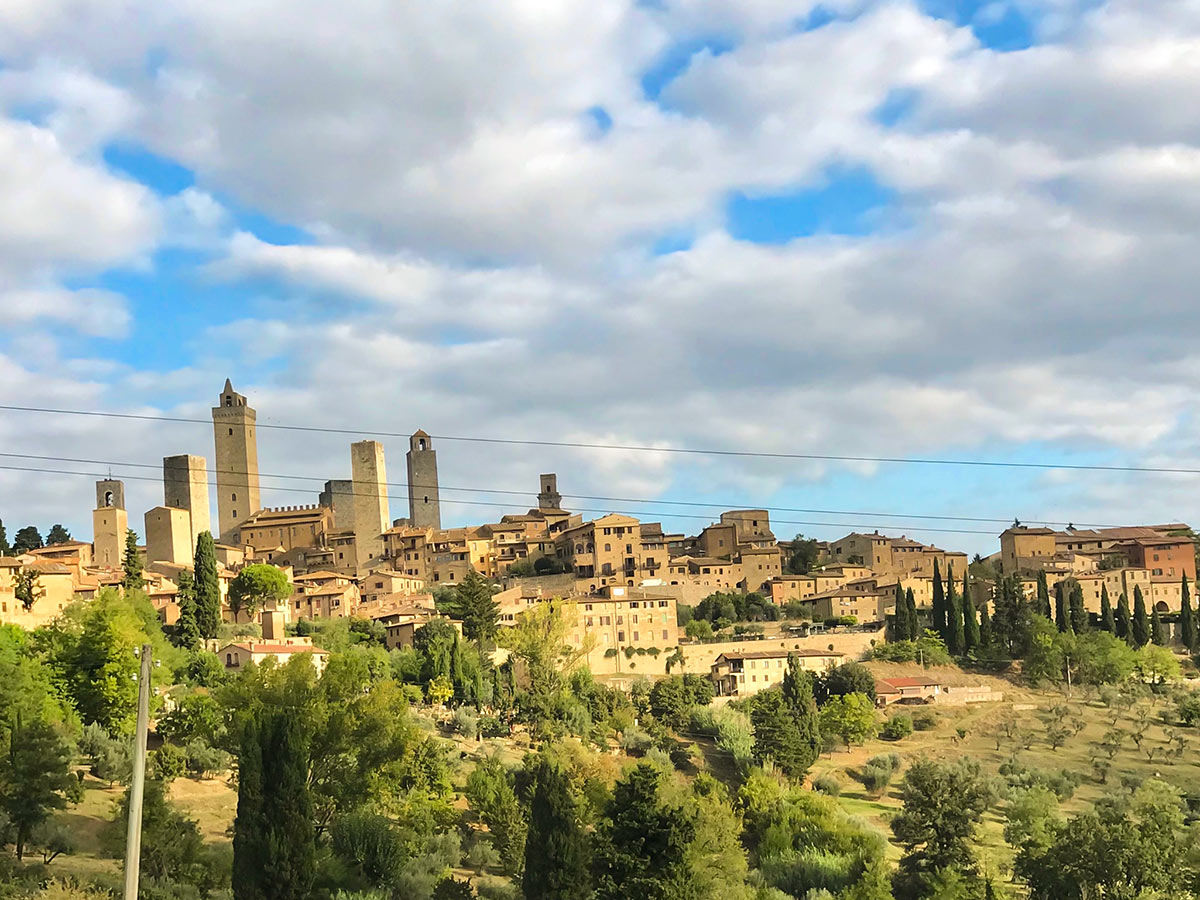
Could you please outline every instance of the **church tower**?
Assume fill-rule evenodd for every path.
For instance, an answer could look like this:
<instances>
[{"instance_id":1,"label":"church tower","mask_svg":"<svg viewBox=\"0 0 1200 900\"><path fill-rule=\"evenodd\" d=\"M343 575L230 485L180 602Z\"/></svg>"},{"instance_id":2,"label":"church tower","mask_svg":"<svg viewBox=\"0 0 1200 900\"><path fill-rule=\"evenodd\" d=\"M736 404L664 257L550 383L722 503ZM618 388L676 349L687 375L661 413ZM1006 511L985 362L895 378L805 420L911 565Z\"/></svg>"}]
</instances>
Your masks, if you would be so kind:
<instances>
[{"instance_id":1,"label":"church tower","mask_svg":"<svg viewBox=\"0 0 1200 900\"><path fill-rule=\"evenodd\" d=\"M421 429L410 437L410 449L406 455L410 514L411 524L415 527L441 529L436 450L432 449L431 437Z\"/></svg>"},{"instance_id":2,"label":"church tower","mask_svg":"<svg viewBox=\"0 0 1200 900\"><path fill-rule=\"evenodd\" d=\"M538 495L538 508L542 510L561 510L562 495L557 491L557 476L553 473L545 473L540 475L541 490Z\"/></svg>"},{"instance_id":3,"label":"church tower","mask_svg":"<svg viewBox=\"0 0 1200 900\"><path fill-rule=\"evenodd\" d=\"M214 426L216 475L220 540L224 542L237 542L237 526L261 508L256 433L256 411L247 405L245 396L235 393L228 378L217 405L212 410Z\"/></svg>"},{"instance_id":4,"label":"church tower","mask_svg":"<svg viewBox=\"0 0 1200 900\"><path fill-rule=\"evenodd\" d=\"M383 544L382 533L388 529L390 522L384 451L383 445L377 441L366 440L351 444L353 495L353 516L357 564L360 571L365 571L368 561L383 554Z\"/></svg>"},{"instance_id":5,"label":"church tower","mask_svg":"<svg viewBox=\"0 0 1200 900\"><path fill-rule=\"evenodd\" d=\"M96 483L96 507L93 512L93 560L96 565L111 568L120 568L122 564L128 521L125 505L123 482L115 480L103 480Z\"/></svg>"}]
</instances>

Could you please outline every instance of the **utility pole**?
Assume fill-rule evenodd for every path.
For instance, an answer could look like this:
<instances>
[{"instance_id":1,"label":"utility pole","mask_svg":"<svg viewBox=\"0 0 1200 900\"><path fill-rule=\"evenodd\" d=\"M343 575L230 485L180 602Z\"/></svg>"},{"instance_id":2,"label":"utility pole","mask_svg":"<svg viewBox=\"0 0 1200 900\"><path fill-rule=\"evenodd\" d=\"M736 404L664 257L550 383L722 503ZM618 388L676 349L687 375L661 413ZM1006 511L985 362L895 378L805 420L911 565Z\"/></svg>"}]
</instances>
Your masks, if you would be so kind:
<instances>
[{"instance_id":1,"label":"utility pole","mask_svg":"<svg viewBox=\"0 0 1200 900\"><path fill-rule=\"evenodd\" d=\"M142 818L147 742L150 685L151 679L151 646L145 643L140 650L140 671L136 731L134 739L133 769L130 790L125 865L124 900L137 900L138 894Z\"/></svg>"}]
</instances>

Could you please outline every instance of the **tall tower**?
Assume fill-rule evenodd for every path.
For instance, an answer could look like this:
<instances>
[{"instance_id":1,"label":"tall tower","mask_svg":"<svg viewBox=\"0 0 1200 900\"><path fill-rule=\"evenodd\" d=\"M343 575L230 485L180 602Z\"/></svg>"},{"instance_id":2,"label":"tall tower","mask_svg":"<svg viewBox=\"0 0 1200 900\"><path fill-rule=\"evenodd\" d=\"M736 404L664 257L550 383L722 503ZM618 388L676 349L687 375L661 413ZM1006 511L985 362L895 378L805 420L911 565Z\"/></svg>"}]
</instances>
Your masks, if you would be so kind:
<instances>
[{"instance_id":1,"label":"tall tower","mask_svg":"<svg viewBox=\"0 0 1200 900\"><path fill-rule=\"evenodd\" d=\"M354 520L354 485L352 480L339 479L326 481L323 489L319 495L318 504L332 510L332 528L336 531L342 531L353 530Z\"/></svg>"},{"instance_id":2,"label":"tall tower","mask_svg":"<svg viewBox=\"0 0 1200 900\"><path fill-rule=\"evenodd\" d=\"M164 507L180 509L188 513L191 547L193 551L200 533L211 529L210 503L208 477L205 457L190 455L179 455L163 458L164 496Z\"/></svg>"},{"instance_id":3,"label":"tall tower","mask_svg":"<svg viewBox=\"0 0 1200 900\"><path fill-rule=\"evenodd\" d=\"M119 568L122 563L128 520L125 506L123 482L114 480L96 481L96 507L93 512L93 561L99 566Z\"/></svg>"},{"instance_id":4,"label":"tall tower","mask_svg":"<svg viewBox=\"0 0 1200 900\"><path fill-rule=\"evenodd\" d=\"M369 559L381 556L383 552L382 532L388 529L390 520L383 444L375 441L367 440L351 444L352 479L353 485L353 518L358 568L363 569Z\"/></svg>"},{"instance_id":5,"label":"tall tower","mask_svg":"<svg viewBox=\"0 0 1200 900\"><path fill-rule=\"evenodd\" d=\"M256 411L247 405L245 397L235 392L228 378L217 407L212 408L214 427L216 471L220 540L228 542L236 539L238 525L260 509L260 496L256 433Z\"/></svg>"},{"instance_id":6,"label":"tall tower","mask_svg":"<svg viewBox=\"0 0 1200 900\"><path fill-rule=\"evenodd\" d=\"M557 490L557 478L555 473L540 474L541 491L538 495L538 508L544 510L556 510L561 509L562 496Z\"/></svg>"},{"instance_id":7,"label":"tall tower","mask_svg":"<svg viewBox=\"0 0 1200 900\"><path fill-rule=\"evenodd\" d=\"M410 437L410 449L406 455L410 514L411 524L416 527L441 529L438 489L437 460L429 435L421 429Z\"/></svg>"}]
</instances>

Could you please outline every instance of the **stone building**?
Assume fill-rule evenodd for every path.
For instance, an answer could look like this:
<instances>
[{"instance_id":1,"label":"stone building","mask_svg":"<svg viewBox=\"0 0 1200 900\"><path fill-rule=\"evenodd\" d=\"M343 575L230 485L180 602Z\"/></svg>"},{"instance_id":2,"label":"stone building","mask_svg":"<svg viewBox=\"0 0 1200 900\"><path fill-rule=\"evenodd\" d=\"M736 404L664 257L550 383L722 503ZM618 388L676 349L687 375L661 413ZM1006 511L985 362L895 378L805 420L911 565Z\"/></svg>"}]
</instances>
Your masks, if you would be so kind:
<instances>
[{"instance_id":1,"label":"stone building","mask_svg":"<svg viewBox=\"0 0 1200 900\"><path fill-rule=\"evenodd\" d=\"M180 565L187 565L193 562L192 520L186 510L162 506L147 511L144 518L146 547L145 563L165 562Z\"/></svg>"},{"instance_id":2,"label":"stone building","mask_svg":"<svg viewBox=\"0 0 1200 900\"><path fill-rule=\"evenodd\" d=\"M93 549L92 558L95 565L106 568L119 568L122 563L128 523L125 506L123 481L103 480L96 483L97 502L93 515Z\"/></svg>"},{"instance_id":3,"label":"stone building","mask_svg":"<svg viewBox=\"0 0 1200 900\"><path fill-rule=\"evenodd\" d=\"M222 541L236 542L238 526L261 509L256 430L256 411L247 405L246 397L235 392L228 378L216 406L212 410L214 429L219 536Z\"/></svg>"},{"instance_id":4,"label":"stone building","mask_svg":"<svg viewBox=\"0 0 1200 900\"><path fill-rule=\"evenodd\" d=\"M365 570L369 562L382 557L384 549L382 535L389 527L390 521L385 462L383 445L377 441L367 440L351 444L353 504L353 528L355 540L356 564L360 570Z\"/></svg>"},{"instance_id":5,"label":"stone building","mask_svg":"<svg viewBox=\"0 0 1200 900\"><path fill-rule=\"evenodd\" d=\"M177 455L163 458L164 498L164 507L185 510L189 520L190 542L193 552L201 532L211 531L209 484L206 460L203 456Z\"/></svg>"},{"instance_id":6,"label":"stone building","mask_svg":"<svg viewBox=\"0 0 1200 900\"><path fill-rule=\"evenodd\" d=\"M440 529L441 525L438 483L437 457L429 435L421 429L410 437L410 448L406 456L409 499L410 524L414 527Z\"/></svg>"}]
</instances>

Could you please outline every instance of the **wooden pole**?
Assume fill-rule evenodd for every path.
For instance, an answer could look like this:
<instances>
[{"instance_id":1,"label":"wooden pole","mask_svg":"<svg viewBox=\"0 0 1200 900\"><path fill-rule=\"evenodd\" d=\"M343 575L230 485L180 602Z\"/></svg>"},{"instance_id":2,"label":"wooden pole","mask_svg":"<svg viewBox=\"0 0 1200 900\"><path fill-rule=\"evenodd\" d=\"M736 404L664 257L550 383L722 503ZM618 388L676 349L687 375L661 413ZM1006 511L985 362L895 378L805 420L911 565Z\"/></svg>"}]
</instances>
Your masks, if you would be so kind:
<instances>
[{"instance_id":1,"label":"wooden pole","mask_svg":"<svg viewBox=\"0 0 1200 900\"><path fill-rule=\"evenodd\" d=\"M124 900L137 900L138 893L142 816L147 748L147 742L150 684L151 680L151 645L145 644L140 649L140 670L136 729L134 740L133 769L130 790L125 865Z\"/></svg>"}]
</instances>

